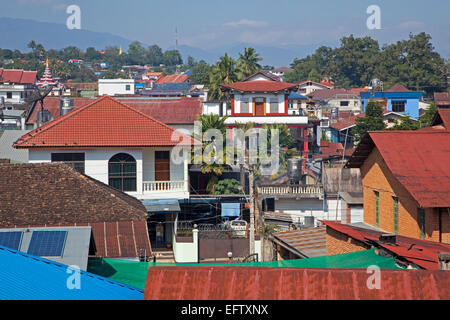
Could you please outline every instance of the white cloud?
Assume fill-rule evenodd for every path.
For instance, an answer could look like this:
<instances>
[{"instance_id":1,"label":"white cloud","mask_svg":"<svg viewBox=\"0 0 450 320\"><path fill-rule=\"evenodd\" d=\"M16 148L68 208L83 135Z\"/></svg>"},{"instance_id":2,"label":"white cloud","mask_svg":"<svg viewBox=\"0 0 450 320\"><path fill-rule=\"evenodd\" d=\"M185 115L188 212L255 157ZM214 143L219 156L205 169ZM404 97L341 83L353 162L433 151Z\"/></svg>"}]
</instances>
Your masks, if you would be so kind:
<instances>
[{"instance_id":1,"label":"white cloud","mask_svg":"<svg viewBox=\"0 0 450 320\"><path fill-rule=\"evenodd\" d=\"M225 27L229 27L233 28L240 27L261 27L268 26L268 22L263 21L259 21L244 19L240 19L242 20L229 22L224 24Z\"/></svg>"}]
</instances>

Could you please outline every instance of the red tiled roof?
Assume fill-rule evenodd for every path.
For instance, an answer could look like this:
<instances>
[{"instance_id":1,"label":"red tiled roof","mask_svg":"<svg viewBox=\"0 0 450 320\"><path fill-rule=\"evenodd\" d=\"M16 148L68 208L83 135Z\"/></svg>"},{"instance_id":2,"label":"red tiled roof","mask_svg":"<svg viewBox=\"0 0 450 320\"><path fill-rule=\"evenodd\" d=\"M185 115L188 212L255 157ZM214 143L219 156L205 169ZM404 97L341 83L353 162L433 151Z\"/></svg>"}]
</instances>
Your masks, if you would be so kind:
<instances>
[{"instance_id":1,"label":"red tiled roof","mask_svg":"<svg viewBox=\"0 0 450 320\"><path fill-rule=\"evenodd\" d=\"M136 97L136 99L117 97L114 98L124 103L147 115L156 119L166 124L191 124L198 120L197 116L202 114L202 100L199 98L190 98L186 97L176 98L166 98L156 99L154 98L144 99ZM44 100L44 109L49 110L53 117L54 120L60 117L59 105L60 101L60 97L46 97ZM93 100L92 98L74 97L73 100L74 104L73 108L75 109L87 104ZM37 121L37 114L40 109L40 104L37 104L31 112L26 123L31 125Z\"/></svg>"},{"instance_id":2,"label":"red tiled roof","mask_svg":"<svg viewBox=\"0 0 450 320\"><path fill-rule=\"evenodd\" d=\"M358 118L365 117L365 113L359 113L361 114L353 115L347 118L343 117L340 118L342 119L334 123L331 123L330 126L331 127L339 131L355 125L356 123L356 119ZM389 114L394 113L396 112L385 110L383 112L383 116L387 116ZM398 114L400 116L404 117L404 115Z\"/></svg>"},{"instance_id":3,"label":"red tiled roof","mask_svg":"<svg viewBox=\"0 0 450 320\"><path fill-rule=\"evenodd\" d=\"M442 105L450 105L450 92L435 92L434 95L434 100L437 106Z\"/></svg>"},{"instance_id":4,"label":"red tiled roof","mask_svg":"<svg viewBox=\"0 0 450 320\"><path fill-rule=\"evenodd\" d=\"M296 84L288 83L279 81L259 80L254 81L245 81L237 82L230 84L222 84L221 86L225 89L230 89L243 92L276 92L290 89L294 89L298 85Z\"/></svg>"},{"instance_id":5,"label":"red tiled roof","mask_svg":"<svg viewBox=\"0 0 450 320\"><path fill-rule=\"evenodd\" d=\"M56 147L71 148L94 147L141 147L170 146L199 143L190 137L182 135L177 139L171 139L175 129L109 96L105 95L82 107L76 109L34 130L20 138L13 147L20 148L49 148ZM181 142L182 137L186 137L185 141Z\"/></svg>"},{"instance_id":6,"label":"red tiled roof","mask_svg":"<svg viewBox=\"0 0 450 320\"><path fill-rule=\"evenodd\" d=\"M179 83L186 82L189 77L188 75L169 75L165 76L161 76L158 80L155 81L156 84L169 83Z\"/></svg>"},{"instance_id":7,"label":"red tiled roof","mask_svg":"<svg viewBox=\"0 0 450 320\"><path fill-rule=\"evenodd\" d=\"M329 85L324 83L319 83L314 81L308 80L304 80L306 81L302 81L297 84L300 86L309 82L310 82L315 85L324 87L328 87L328 89L330 89L333 87Z\"/></svg>"},{"instance_id":8,"label":"red tiled roof","mask_svg":"<svg viewBox=\"0 0 450 320\"><path fill-rule=\"evenodd\" d=\"M366 269L319 269L297 268L247 267L151 267L148 271L144 295L144 300L279 300L440 300L450 300L450 282L449 271L407 270L383 270L380 274L380 288L375 290L368 287L367 282L369 276Z\"/></svg>"},{"instance_id":9,"label":"red tiled roof","mask_svg":"<svg viewBox=\"0 0 450 320\"><path fill-rule=\"evenodd\" d=\"M135 100L131 99L122 100L119 98L117 99L130 106L162 122L170 125L173 124L192 124L198 120L198 116L202 114L202 99L196 98L180 97L182 98L145 99L137 99Z\"/></svg>"},{"instance_id":10,"label":"red tiled roof","mask_svg":"<svg viewBox=\"0 0 450 320\"><path fill-rule=\"evenodd\" d=\"M60 116L60 97L55 97L47 96L44 100L44 109L49 110L54 119L59 118ZM38 111L40 111L41 107L40 103L36 103L32 110L27 119L27 124L32 124L36 123ZM73 108L77 108L87 104L94 99L82 97L73 97Z\"/></svg>"},{"instance_id":11,"label":"red tiled roof","mask_svg":"<svg viewBox=\"0 0 450 320\"><path fill-rule=\"evenodd\" d=\"M433 121L432 125L435 126L441 124L446 128L444 129L450 130L450 109L444 108L438 108L437 113Z\"/></svg>"},{"instance_id":12,"label":"red tiled roof","mask_svg":"<svg viewBox=\"0 0 450 320\"><path fill-rule=\"evenodd\" d=\"M450 167L447 160L450 159L450 131L420 131L373 131L368 133L363 139L353 154L346 166L351 167L360 167L372 150L376 146L387 166L394 176L406 189L422 208L439 207L450 207Z\"/></svg>"},{"instance_id":13,"label":"red tiled roof","mask_svg":"<svg viewBox=\"0 0 450 320\"><path fill-rule=\"evenodd\" d=\"M410 92L410 90L409 90L404 86L400 84L396 84L394 85L384 92Z\"/></svg>"},{"instance_id":14,"label":"red tiled roof","mask_svg":"<svg viewBox=\"0 0 450 320\"><path fill-rule=\"evenodd\" d=\"M307 95L311 97L311 98L316 99L325 100L330 98L337 94L345 94L348 92L344 89L318 89L320 90L316 90Z\"/></svg>"},{"instance_id":15,"label":"red tiled roof","mask_svg":"<svg viewBox=\"0 0 450 320\"><path fill-rule=\"evenodd\" d=\"M438 261L438 252L450 252L450 244L439 243L430 241L416 239L398 235L396 237L396 241L395 245L391 245L379 241L379 237L383 232L361 228L330 221L322 221L326 226L331 228L336 231L340 232L349 236L354 239L367 243L374 243L378 246L382 247L395 254L427 270L436 270L439 268Z\"/></svg>"},{"instance_id":16,"label":"red tiled roof","mask_svg":"<svg viewBox=\"0 0 450 320\"><path fill-rule=\"evenodd\" d=\"M35 81L37 76L37 72L35 71L28 71L12 69L4 69L0 68L0 82L7 82L21 84L33 84Z\"/></svg>"}]
</instances>

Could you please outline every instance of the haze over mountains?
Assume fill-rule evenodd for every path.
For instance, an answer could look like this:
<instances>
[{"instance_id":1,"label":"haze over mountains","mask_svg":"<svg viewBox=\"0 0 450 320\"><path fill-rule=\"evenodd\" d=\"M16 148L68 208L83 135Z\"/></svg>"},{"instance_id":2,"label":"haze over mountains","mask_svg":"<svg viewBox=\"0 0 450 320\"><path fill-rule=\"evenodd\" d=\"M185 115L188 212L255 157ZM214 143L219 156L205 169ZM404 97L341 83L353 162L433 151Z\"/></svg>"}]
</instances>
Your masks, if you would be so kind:
<instances>
[{"instance_id":1,"label":"haze over mountains","mask_svg":"<svg viewBox=\"0 0 450 320\"><path fill-rule=\"evenodd\" d=\"M70 30L63 24L40 22L32 20L0 17L0 48L5 49L17 50L28 52L27 44L32 40L43 45L47 50L52 49L61 49L68 46L75 46L83 50L89 47L93 47L98 50L103 49L108 46L122 46L125 51L128 49L128 45L134 41L116 35L85 30ZM241 43L237 43L233 46L219 47L207 50L186 45L179 45L178 49L182 55L184 61L186 61L188 56L192 56L196 61L203 60L211 64L217 62L220 56L224 55L226 52L234 58L238 57L239 52L243 52L245 47L252 46L264 59L261 63L262 65L281 66L289 66L295 57L301 58L314 52L318 45L314 45L279 47L263 46ZM143 47L153 44L142 43ZM176 49L174 46L162 49ZM334 46L338 44L330 44Z\"/></svg>"}]
</instances>

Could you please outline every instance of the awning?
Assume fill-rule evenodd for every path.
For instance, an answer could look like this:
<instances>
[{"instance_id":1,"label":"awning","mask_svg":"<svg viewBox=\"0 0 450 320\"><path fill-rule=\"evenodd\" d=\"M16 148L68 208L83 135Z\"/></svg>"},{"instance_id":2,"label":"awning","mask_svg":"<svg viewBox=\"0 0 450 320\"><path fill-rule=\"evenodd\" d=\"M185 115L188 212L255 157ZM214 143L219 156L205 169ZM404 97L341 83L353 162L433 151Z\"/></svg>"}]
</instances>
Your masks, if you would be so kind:
<instances>
[{"instance_id":1,"label":"awning","mask_svg":"<svg viewBox=\"0 0 450 320\"><path fill-rule=\"evenodd\" d=\"M221 203L221 216L224 217L239 217L240 215L240 203Z\"/></svg>"},{"instance_id":2,"label":"awning","mask_svg":"<svg viewBox=\"0 0 450 320\"><path fill-rule=\"evenodd\" d=\"M142 201L142 203L145 207L149 214L164 213L177 213L181 211L179 203L177 199L162 199L160 200L146 200Z\"/></svg>"}]
</instances>

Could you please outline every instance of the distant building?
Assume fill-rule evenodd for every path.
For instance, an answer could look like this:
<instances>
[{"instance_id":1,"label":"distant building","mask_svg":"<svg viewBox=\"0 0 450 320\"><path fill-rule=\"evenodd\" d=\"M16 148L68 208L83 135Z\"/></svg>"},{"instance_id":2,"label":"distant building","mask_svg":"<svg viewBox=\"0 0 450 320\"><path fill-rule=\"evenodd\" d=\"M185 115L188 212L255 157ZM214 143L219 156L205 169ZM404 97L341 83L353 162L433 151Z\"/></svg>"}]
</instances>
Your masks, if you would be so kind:
<instances>
[{"instance_id":1,"label":"distant building","mask_svg":"<svg viewBox=\"0 0 450 320\"><path fill-rule=\"evenodd\" d=\"M437 107L440 108L450 108L450 92L435 92L434 95L434 101Z\"/></svg>"},{"instance_id":2,"label":"distant building","mask_svg":"<svg viewBox=\"0 0 450 320\"><path fill-rule=\"evenodd\" d=\"M118 95L131 95L135 94L135 79L98 79L98 96L107 95L113 96Z\"/></svg>"},{"instance_id":3,"label":"distant building","mask_svg":"<svg viewBox=\"0 0 450 320\"><path fill-rule=\"evenodd\" d=\"M270 70L270 73L274 74L282 80L285 73L288 72L293 71L293 69L288 67L280 67L278 68L277 68Z\"/></svg>"},{"instance_id":4,"label":"distant building","mask_svg":"<svg viewBox=\"0 0 450 320\"><path fill-rule=\"evenodd\" d=\"M365 109L369 101L373 100L380 103L385 111L391 111L417 119L419 118L419 101L422 97L424 93L411 91L401 85L396 84L386 91L377 92L364 91L360 93L361 101L361 112L365 112Z\"/></svg>"},{"instance_id":5,"label":"distant building","mask_svg":"<svg viewBox=\"0 0 450 320\"><path fill-rule=\"evenodd\" d=\"M37 72L35 71L28 71L12 69L6 69L0 68L0 105L7 103L8 104L17 104L24 103L25 99L30 95L33 90L33 87L36 82Z\"/></svg>"},{"instance_id":6,"label":"distant building","mask_svg":"<svg viewBox=\"0 0 450 320\"><path fill-rule=\"evenodd\" d=\"M307 95L317 90L326 89L333 89L333 85L332 84L327 82L325 83L320 83L309 80L308 80L298 83L298 93L305 95Z\"/></svg>"}]
</instances>

